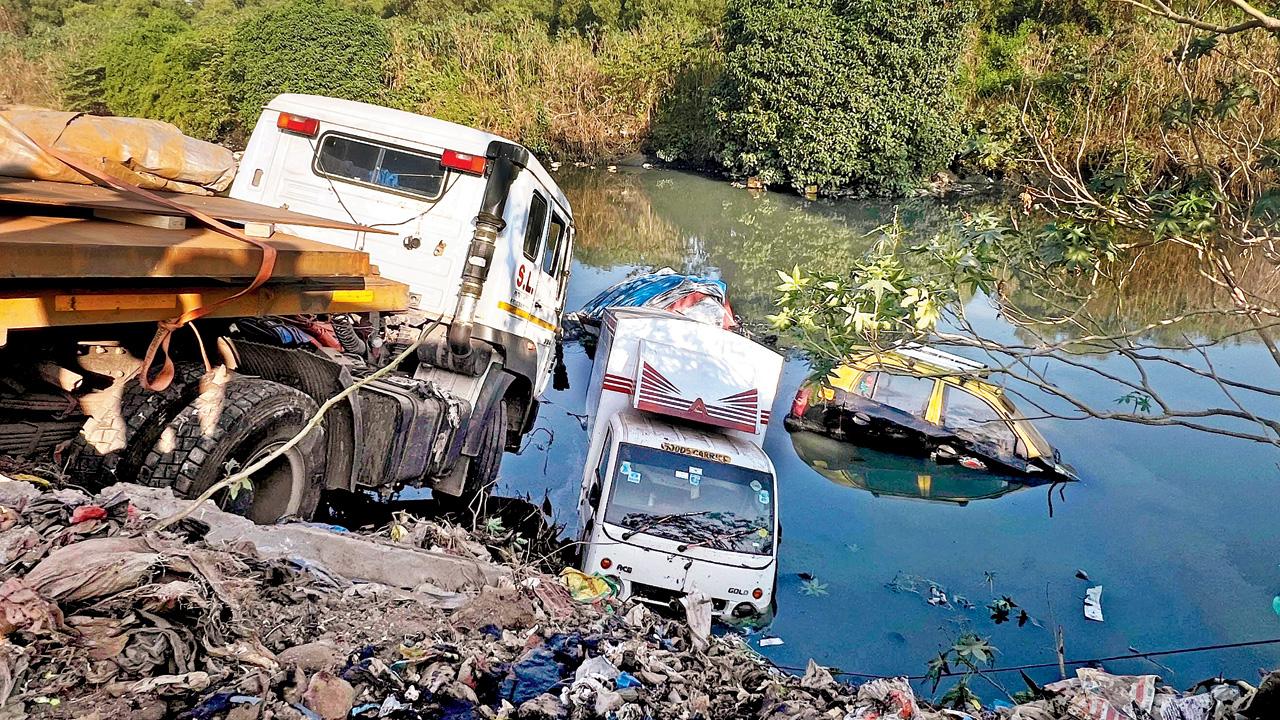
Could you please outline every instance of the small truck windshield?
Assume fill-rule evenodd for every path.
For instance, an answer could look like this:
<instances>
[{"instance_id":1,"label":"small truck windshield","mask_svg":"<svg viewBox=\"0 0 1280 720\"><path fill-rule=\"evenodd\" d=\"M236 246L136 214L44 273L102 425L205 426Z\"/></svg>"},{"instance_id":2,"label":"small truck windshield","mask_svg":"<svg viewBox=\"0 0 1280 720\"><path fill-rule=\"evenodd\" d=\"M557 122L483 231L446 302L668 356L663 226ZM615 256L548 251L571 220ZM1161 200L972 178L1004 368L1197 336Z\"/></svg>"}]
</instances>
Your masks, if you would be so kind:
<instances>
[{"instance_id":1,"label":"small truck windshield","mask_svg":"<svg viewBox=\"0 0 1280 720\"><path fill-rule=\"evenodd\" d=\"M608 523L698 547L761 555L773 555L773 529L774 487L769 474L723 463L623 442L619 449L605 519Z\"/></svg>"}]
</instances>

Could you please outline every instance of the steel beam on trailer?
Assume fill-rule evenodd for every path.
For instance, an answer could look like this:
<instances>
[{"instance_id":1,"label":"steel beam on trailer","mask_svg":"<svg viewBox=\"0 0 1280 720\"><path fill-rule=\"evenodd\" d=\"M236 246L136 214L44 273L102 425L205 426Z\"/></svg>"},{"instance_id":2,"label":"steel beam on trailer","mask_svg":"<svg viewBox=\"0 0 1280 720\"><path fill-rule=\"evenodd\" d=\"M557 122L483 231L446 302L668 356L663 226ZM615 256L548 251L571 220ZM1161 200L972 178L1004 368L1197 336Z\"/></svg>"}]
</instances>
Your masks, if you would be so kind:
<instances>
[{"instance_id":1,"label":"steel beam on trailer","mask_svg":"<svg viewBox=\"0 0 1280 720\"><path fill-rule=\"evenodd\" d=\"M174 215L175 209L111 188L94 185L32 180L0 176L0 198L2 202L61 207L75 207L111 211L127 211L163 215ZM395 230L375 228L354 223L328 219L223 196L205 196L157 191L151 191L189 210L200 211L219 220L243 223L252 222L328 228L370 233L395 234Z\"/></svg>"},{"instance_id":2,"label":"steel beam on trailer","mask_svg":"<svg viewBox=\"0 0 1280 720\"><path fill-rule=\"evenodd\" d=\"M4 345L8 330L124 323L156 322L173 318L192 308L217 304L239 291L236 287L186 287L172 290L127 288L73 292L62 289L43 289L0 294L0 345ZM278 315L353 313L376 311L391 312L408 308L408 286L377 276L352 279L353 288L317 289L294 285L270 284L217 306L207 317L250 317Z\"/></svg>"},{"instance_id":3,"label":"steel beam on trailer","mask_svg":"<svg viewBox=\"0 0 1280 720\"><path fill-rule=\"evenodd\" d=\"M198 285L203 278L233 279L252 278L261 266L262 250L209 228L195 227L182 230L170 230L99 220L37 216L0 216L0 280L63 280L69 282L98 278L128 281L143 278L192 278ZM372 272L368 255L364 252L278 233L263 241L278 250L272 277L279 279L300 279L320 277L362 277Z\"/></svg>"}]
</instances>

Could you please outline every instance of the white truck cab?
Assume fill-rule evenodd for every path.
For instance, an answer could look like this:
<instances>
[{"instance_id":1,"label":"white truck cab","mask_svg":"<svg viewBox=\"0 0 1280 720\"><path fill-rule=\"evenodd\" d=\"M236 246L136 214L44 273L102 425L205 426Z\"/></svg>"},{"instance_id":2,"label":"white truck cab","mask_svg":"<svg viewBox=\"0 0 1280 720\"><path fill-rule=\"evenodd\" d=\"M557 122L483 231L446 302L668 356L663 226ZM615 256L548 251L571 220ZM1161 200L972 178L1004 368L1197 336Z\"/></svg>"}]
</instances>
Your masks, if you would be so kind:
<instances>
[{"instance_id":1,"label":"white truck cab","mask_svg":"<svg viewBox=\"0 0 1280 720\"><path fill-rule=\"evenodd\" d=\"M263 111L248 144L230 193L235 198L390 231L387 235L320 228L288 227L290 234L367 251L382 275L410 285L410 309L459 328L452 340L461 341L461 328L469 323L471 337L505 348L507 369L528 376L535 398L543 392L553 369L555 342L569 274L574 227L568 199L538 160L525 149L501 136L426 116L358 102L311 95L285 94L273 98ZM467 270L484 270L479 281Z\"/></svg>"},{"instance_id":2,"label":"white truck cab","mask_svg":"<svg viewBox=\"0 0 1280 720\"><path fill-rule=\"evenodd\" d=\"M624 595L667 606L695 588L713 599L713 614L749 617L766 613L772 601L776 578L779 534L777 483L772 463L760 447L784 358L742 336L668 311L645 308L607 309L588 394L589 446L579 502L579 536L583 542L582 569L615 578Z\"/></svg>"}]
</instances>

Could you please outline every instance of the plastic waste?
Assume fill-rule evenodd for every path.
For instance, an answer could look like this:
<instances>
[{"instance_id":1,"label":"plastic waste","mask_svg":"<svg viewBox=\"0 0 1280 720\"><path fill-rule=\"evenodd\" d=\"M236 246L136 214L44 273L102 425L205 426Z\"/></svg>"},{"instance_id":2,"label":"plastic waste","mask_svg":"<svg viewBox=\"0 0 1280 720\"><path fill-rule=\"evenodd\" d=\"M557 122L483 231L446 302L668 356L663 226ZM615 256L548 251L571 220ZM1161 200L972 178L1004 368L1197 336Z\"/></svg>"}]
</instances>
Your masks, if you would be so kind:
<instances>
[{"instance_id":1,"label":"plastic waste","mask_svg":"<svg viewBox=\"0 0 1280 720\"><path fill-rule=\"evenodd\" d=\"M767 647L780 646L785 644L783 639L779 637L764 637L759 642L760 647Z\"/></svg>"},{"instance_id":2,"label":"plastic waste","mask_svg":"<svg viewBox=\"0 0 1280 720\"><path fill-rule=\"evenodd\" d=\"M1157 678L1153 675L1129 676L1115 676L1094 668L1078 668L1077 677L1045 685L1046 690L1067 695L1067 705L1072 717L1082 720L1113 720L1117 718L1149 718L1154 703Z\"/></svg>"},{"instance_id":3,"label":"plastic waste","mask_svg":"<svg viewBox=\"0 0 1280 720\"><path fill-rule=\"evenodd\" d=\"M518 706L558 687L562 681L563 666L556 661L554 650L544 646L532 650L512 666L510 674L501 685L500 692L503 697Z\"/></svg>"},{"instance_id":4,"label":"plastic waste","mask_svg":"<svg viewBox=\"0 0 1280 720\"><path fill-rule=\"evenodd\" d=\"M576 680L580 680L586 677L598 677L607 680L613 680L619 676L620 672L615 665L603 656L595 656L588 659L581 665L577 669L574 676Z\"/></svg>"},{"instance_id":5,"label":"plastic waste","mask_svg":"<svg viewBox=\"0 0 1280 720\"><path fill-rule=\"evenodd\" d=\"M1086 590L1084 602L1084 617L1089 620L1097 622L1103 622L1104 620L1101 604L1101 598L1103 590L1103 586L1100 585L1091 587Z\"/></svg>"},{"instance_id":6,"label":"plastic waste","mask_svg":"<svg viewBox=\"0 0 1280 720\"><path fill-rule=\"evenodd\" d=\"M639 679L627 672L620 672L616 678L616 685L619 689L623 689L635 687L645 687Z\"/></svg>"},{"instance_id":7,"label":"plastic waste","mask_svg":"<svg viewBox=\"0 0 1280 720\"><path fill-rule=\"evenodd\" d=\"M692 640L695 648L699 650L705 650L708 645L711 627L712 602L710 597L697 589L683 596L679 602L684 606Z\"/></svg>"},{"instance_id":8,"label":"plastic waste","mask_svg":"<svg viewBox=\"0 0 1280 720\"><path fill-rule=\"evenodd\" d=\"M107 517L107 511L102 507L95 505L85 505L75 508L72 514L71 521L73 525L82 523L86 521L104 519Z\"/></svg>"},{"instance_id":9,"label":"plastic waste","mask_svg":"<svg viewBox=\"0 0 1280 720\"><path fill-rule=\"evenodd\" d=\"M1214 697L1210 694L1206 693L1184 698L1174 698L1165 703L1160 711L1159 720L1207 720L1214 705Z\"/></svg>"},{"instance_id":10,"label":"plastic waste","mask_svg":"<svg viewBox=\"0 0 1280 720\"><path fill-rule=\"evenodd\" d=\"M1272 610L1278 615L1280 615L1280 593L1273 598Z\"/></svg>"},{"instance_id":11,"label":"plastic waste","mask_svg":"<svg viewBox=\"0 0 1280 720\"><path fill-rule=\"evenodd\" d=\"M566 567L560 572L560 577L574 599L580 602L592 602L617 595L618 589L610 580L598 574L588 575L574 568Z\"/></svg>"}]
</instances>

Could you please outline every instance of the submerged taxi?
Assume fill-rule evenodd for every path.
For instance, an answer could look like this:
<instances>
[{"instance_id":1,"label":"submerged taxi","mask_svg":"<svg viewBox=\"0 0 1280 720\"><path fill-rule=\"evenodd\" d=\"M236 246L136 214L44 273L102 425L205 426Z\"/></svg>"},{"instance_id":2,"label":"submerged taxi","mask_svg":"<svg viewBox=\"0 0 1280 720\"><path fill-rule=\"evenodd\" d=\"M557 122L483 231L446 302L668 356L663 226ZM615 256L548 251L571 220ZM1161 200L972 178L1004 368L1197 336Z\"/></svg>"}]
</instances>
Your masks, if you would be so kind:
<instances>
[{"instance_id":1,"label":"submerged taxi","mask_svg":"<svg viewBox=\"0 0 1280 720\"><path fill-rule=\"evenodd\" d=\"M1065 481L1078 479L1074 470L1061 462L1059 454L1007 398L1002 388L984 379L990 371L980 363L922 346L908 346L895 351L866 351L837 368L825 378L800 386L785 424L790 431L807 430L907 454L927 456L940 463L958 463L970 469L1057 476Z\"/></svg>"}]
</instances>

